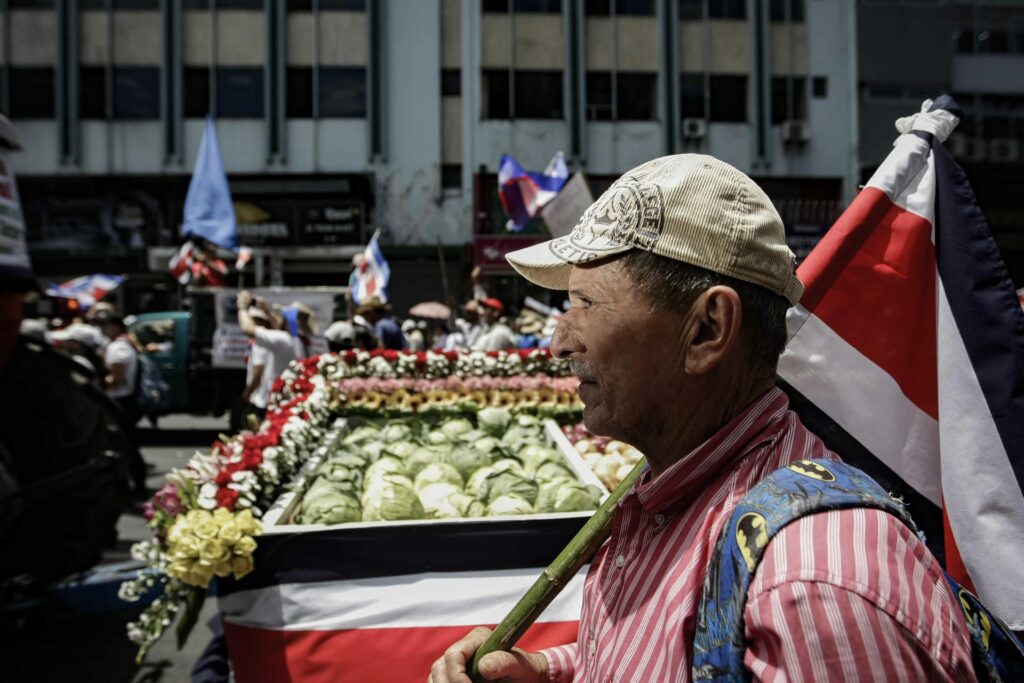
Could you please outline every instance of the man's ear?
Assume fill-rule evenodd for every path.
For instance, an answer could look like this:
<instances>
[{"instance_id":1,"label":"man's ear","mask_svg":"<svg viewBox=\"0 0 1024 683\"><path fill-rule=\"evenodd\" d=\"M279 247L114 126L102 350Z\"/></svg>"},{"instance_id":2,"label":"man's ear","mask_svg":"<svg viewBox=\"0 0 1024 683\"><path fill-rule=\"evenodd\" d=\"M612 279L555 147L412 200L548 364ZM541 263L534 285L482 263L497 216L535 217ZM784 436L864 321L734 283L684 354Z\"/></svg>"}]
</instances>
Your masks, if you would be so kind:
<instances>
[{"instance_id":1,"label":"man's ear","mask_svg":"<svg viewBox=\"0 0 1024 683\"><path fill-rule=\"evenodd\" d=\"M710 288L699 295L691 308L691 328L692 340L686 354L685 369L689 374L698 375L707 373L716 367L737 347L742 320L742 305L738 293L729 286L718 285Z\"/></svg>"}]
</instances>

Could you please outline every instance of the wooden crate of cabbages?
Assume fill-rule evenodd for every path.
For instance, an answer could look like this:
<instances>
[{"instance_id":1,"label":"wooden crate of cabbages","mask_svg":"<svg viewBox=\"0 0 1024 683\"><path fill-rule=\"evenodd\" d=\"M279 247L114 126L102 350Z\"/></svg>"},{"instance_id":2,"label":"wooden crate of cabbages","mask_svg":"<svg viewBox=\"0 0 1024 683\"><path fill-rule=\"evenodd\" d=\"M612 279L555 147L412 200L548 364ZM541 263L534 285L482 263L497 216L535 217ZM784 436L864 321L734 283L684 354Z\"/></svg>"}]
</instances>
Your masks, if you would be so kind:
<instances>
[{"instance_id":1,"label":"wooden crate of cabbages","mask_svg":"<svg viewBox=\"0 0 1024 683\"><path fill-rule=\"evenodd\" d=\"M595 510L608 491L553 420L527 415L515 416L502 408L489 408L474 415L436 419L404 418L379 422L368 420L338 420L291 488L268 512L264 521L268 533L288 533L298 530L377 522L428 522L434 520L472 520L479 523L501 516L530 516L575 513L582 517Z\"/></svg>"}]
</instances>

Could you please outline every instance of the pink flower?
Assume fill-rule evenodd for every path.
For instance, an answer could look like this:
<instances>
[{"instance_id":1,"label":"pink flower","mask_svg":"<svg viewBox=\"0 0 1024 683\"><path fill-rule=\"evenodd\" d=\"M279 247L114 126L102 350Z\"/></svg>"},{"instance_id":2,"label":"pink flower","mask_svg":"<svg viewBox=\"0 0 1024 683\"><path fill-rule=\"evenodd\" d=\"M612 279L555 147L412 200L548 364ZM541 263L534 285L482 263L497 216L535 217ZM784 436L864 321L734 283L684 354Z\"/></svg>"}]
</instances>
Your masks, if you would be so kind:
<instances>
[{"instance_id":1,"label":"pink flower","mask_svg":"<svg viewBox=\"0 0 1024 683\"><path fill-rule=\"evenodd\" d=\"M174 484L170 482L166 482L163 486L154 496L153 500L155 507L160 509L172 517L177 515L181 512L183 507L176 488Z\"/></svg>"}]
</instances>

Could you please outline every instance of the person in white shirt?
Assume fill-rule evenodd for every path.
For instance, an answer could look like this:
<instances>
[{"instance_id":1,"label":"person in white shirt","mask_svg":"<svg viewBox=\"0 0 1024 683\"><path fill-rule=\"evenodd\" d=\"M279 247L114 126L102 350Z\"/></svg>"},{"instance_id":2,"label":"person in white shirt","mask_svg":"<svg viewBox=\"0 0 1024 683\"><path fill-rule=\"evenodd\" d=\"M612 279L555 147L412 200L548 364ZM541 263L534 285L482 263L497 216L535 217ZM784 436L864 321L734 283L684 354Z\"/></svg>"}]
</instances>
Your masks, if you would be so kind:
<instances>
[{"instance_id":1,"label":"person in white shirt","mask_svg":"<svg viewBox=\"0 0 1024 683\"><path fill-rule=\"evenodd\" d=\"M138 450L138 438L136 424L142 416L136 397L139 367L137 342L129 335L123 318L111 309L103 308L91 316L90 322L98 327L103 336L109 340L104 351L105 374L103 378L103 384L106 393L120 408L124 418L124 433L132 445L132 456L128 462L134 482L136 495L140 500L146 496L146 465Z\"/></svg>"},{"instance_id":2,"label":"person in white shirt","mask_svg":"<svg viewBox=\"0 0 1024 683\"><path fill-rule=\"evenodd\" d=\"M269 324L265 326L259 326L250 311L254 301L250 293L243 290L237 295L238 320L241 331L254 340L252 352L263 365L259 383L251 391L248 397L248 402L264 412L268 405L271 386L292 361L301 358L303 354L300 340L279 327L281 323L270 307L262 300L256 301L256 309L263 313Z\"/></svg>"},{"instance_id":3,"label":"person in white shirt","mask_svg":"<svg viewBox=\"0 0 1024 683\"><path fill-rule=\"evenodd\" d=\"M504 307L500 300L493 298L487 298L478 302L480 307L483 324L482 331L471 344L470 349L474 351L497 351L516 347L516 336L510 327L501 321Z\"/></svg>"}]
</instances>

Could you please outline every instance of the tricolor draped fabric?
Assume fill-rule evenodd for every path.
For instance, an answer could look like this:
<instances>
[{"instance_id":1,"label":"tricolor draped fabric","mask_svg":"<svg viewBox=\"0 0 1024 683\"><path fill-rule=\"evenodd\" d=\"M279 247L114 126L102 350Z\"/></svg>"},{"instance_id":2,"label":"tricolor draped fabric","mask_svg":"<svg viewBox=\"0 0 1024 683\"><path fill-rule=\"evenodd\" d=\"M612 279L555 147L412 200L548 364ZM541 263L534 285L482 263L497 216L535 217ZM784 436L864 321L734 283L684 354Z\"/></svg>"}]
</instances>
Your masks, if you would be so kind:
<instances>
[{"instance_id":1,"label":"tricolor draped fabric","mask_svg":"<svg viewBox=\"0 0 1024 683\"><path fill-rule=\"evenodd\" d=\"M377 297L383 302L387 302L386 288L390 277L390 270L389 265L380 248L378 241L379 233L375 233L369 242L361 258L350 276L349 286L353 301L357 305L366 301L372 297Z\"/></svg>"},{"instance_id":2,"label":"tricolor draped fabric","mask_svg":"<svg viewBox=\"0 0 1024 683\"><path fill-rule=\"evenodd\" d=\"M787 320L791 337L778 371L793 391L805 422L845 459L865 468L890 488L905 492L911 513L954 578L975 590L992 611L1016 630L1024 628L1024 360L1024 312L967 179L942 145L958 121L958 109L950 97L926 102L921 113L896 122L900 133L893 150L843 215L797 270L806 292Z\"/></svg>"},{"instance_id":3,"label":"tricolor draped fabric","mask_svg":"<svg viewBox=\"0 0 1024 683\"><path fill-rule=\"evenodd\" d=\"M271 533L261 537L255 557L256 570L239 582L218 579L219 600L236 681L327 683L378 681L421 683L428 677L431 664L454 642L478 625L497 625L584 522L586 514L539 521L510 518L473 522L460 520L413 523L379 523L293 534ZM519 643L531 651L576 640L585 567L567 586Z\"/></svg>"},{"instance_id":4,"label":"tricolor draped fabric","mask_svg":"<svg viewBox=\"0 0 1024 683\"><path fill-rule=\"evenodd\" d=\"M503 155L500 161L498 175L500 200L508 217L506 228L510 231L521 232L529 221L540 212L545 205L556 197L569 176L562 152L558 152L551 160L543 173L526 171L513 156Z\"/></svg>"}]
</instances>

